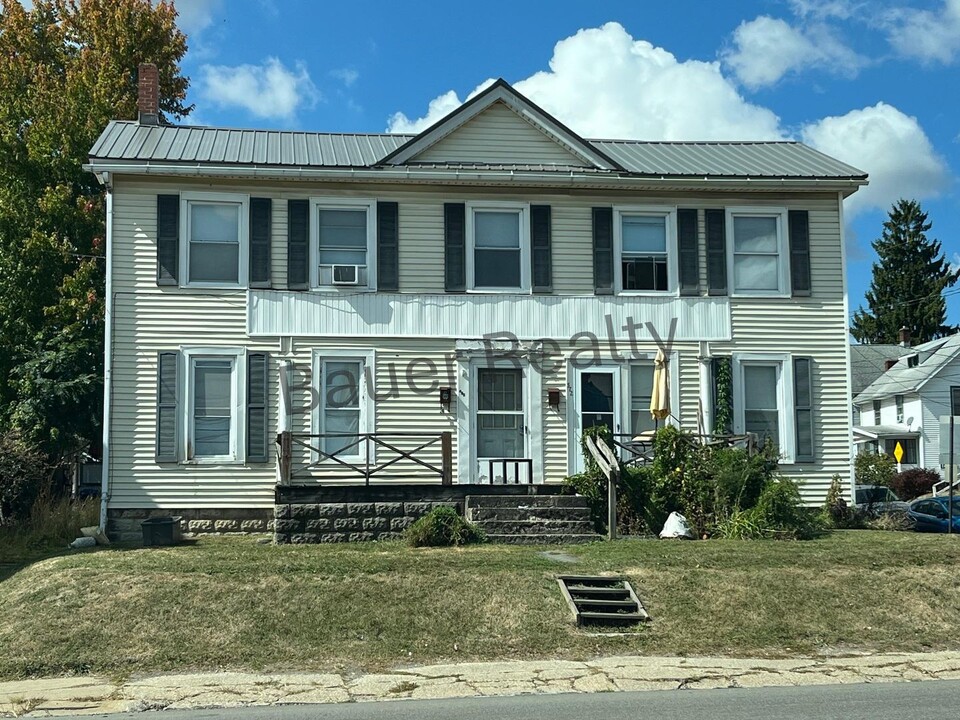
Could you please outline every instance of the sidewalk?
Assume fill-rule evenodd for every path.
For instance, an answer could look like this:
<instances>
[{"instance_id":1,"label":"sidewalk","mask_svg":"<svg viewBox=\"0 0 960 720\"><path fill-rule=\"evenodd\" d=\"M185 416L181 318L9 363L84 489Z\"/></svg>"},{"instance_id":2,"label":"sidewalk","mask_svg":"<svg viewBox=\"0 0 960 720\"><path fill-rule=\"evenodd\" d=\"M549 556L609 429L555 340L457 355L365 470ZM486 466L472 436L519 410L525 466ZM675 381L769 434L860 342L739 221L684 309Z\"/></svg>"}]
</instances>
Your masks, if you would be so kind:
<instances>
[{"instance_id":1,"label":"sidewalk","mask_svg":"<svg viewBox=\"0 0 960 720\"><path fill-rule=\"evenodd\" d=\"M545 693L717 688L960 679L960 651L923 654L896 654L778 660L696 657L610 657L587 661L530 661L436 665L398 669L391 673L358 675L283 673L210 673L161 675L132 679L121 684L91 676L20 681L0 683L0 716L42 717L52 715L259 705L352 702L415 698L419 699Z\"/></svg>"}]
</instances>

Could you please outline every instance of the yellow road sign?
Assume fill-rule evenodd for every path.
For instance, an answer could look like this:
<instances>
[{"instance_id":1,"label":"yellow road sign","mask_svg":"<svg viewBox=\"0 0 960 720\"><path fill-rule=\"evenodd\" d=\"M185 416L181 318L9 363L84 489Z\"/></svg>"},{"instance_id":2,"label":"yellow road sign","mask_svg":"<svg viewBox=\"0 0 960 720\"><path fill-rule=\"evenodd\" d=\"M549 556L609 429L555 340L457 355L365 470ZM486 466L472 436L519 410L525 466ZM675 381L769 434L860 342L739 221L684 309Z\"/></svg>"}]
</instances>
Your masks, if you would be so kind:
<instances>
[{"instance_id":1,"label":"yellow road sign","mask_svg":"<svg viewBox=\"0 0 960 720\"><path fill-rule=\"evenodd\" d=\"M899 440L896 444L893 455L898 463L901 463L904 455L904 450Z\"/></svg>"}]
</instances>

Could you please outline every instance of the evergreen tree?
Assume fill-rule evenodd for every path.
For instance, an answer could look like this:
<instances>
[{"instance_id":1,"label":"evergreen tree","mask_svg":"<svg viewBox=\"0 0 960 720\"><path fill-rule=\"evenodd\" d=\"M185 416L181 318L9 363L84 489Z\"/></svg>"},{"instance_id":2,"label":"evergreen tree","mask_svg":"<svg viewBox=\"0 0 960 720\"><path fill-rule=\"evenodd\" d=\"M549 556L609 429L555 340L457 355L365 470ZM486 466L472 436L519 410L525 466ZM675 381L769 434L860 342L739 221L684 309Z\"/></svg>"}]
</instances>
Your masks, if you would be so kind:
<instances>
[{"instance_id":1,"label":"evergreen tree","mask_svg":"<svg viewBox=\"0 0 960 720\"><path fill-rule=\"evenodd\" d=\"M140 62L156 63L160 80L160 110L167 116L184 116L192 109L184 104L188 82L178 65L186 50L186 38L176 27L176 10L168 0L33 0L28 10L15 0L0 0L0 432L12 430L50 455L54 463L95 439L102 411L105 193L95 178L81 168L93 143L111 118L136 118L137 68Z\"/></svg>"},{"instance_id":2,"label":"evergreen tree","mask_svg":"<svg viewBox=\"0 0 960 720\"><path fill-rule=\"evenodd\" d=\"M897 343L899 329L906 326L915 342L922 343L954 332L957 328L946 324L946 304L943 292L954 285L960 276L960 270L952 271L941 251L941 243L925 236L932 226L918 201L901 199L892 207L880 238L871 244L879 257L872 267L872 284L866 295L868 309L859 308L854 316L851 333L860 343Z\"/></svg>"}]
</instances>

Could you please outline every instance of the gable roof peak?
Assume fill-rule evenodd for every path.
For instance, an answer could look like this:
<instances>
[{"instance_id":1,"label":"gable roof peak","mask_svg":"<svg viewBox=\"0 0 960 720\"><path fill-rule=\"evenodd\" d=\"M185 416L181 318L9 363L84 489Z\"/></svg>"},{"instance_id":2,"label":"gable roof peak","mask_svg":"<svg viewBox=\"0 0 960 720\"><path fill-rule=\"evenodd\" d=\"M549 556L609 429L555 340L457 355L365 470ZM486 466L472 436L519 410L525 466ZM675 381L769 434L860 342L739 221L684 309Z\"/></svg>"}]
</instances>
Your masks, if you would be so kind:
<instances>
[{"instance_id":1,"label":"gable roof peak","mask_svg":"<svg viewBox=\"0 0 960 720\"><path fill-rule=\"evenodd\" d=\"M493 83L382 159L381 163L387 165L399 165L410 161L445 138L495 104L499 102L504 104L559 145L589 165L606 170L625 171L619 163L534 103L502 78L497 78Z\"/></svg>"}]
</instances>

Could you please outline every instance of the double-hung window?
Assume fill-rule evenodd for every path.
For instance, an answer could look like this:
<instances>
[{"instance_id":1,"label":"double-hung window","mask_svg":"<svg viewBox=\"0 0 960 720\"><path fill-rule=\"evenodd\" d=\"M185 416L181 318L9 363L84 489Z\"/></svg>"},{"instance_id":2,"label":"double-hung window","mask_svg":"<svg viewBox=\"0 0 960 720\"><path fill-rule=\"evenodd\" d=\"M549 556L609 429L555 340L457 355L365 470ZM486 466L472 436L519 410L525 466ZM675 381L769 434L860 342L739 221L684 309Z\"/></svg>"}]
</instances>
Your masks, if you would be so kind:
<instances>
[{"instance_id":1,"label":"double-hung window","mask_svg":"<svg viewBox=\"0 0 960 720\"><path fill-rule=\"evenodd\" d=\"M354 461L361 459L368 453L373 457L373 449L361 436L372 431L374 410L372 397L367 387L368 378L372 378L374 371L372 351L359 354L330 351L316 351L314 361L317 398L314 420L323 453L341 460Z\"/></svg>"},{"instance_id":2,"label":"double-hung window","mask_svg":"<svg viewBox=\"0 0 960 720\"><path fill-rule=\"evenodd\" d=\"M676 286L675 276L676 232L676 210L668 208L642 207L623 207L615 209L614 241L618 260L616 275L617 290L621 292L664 293L672 291Z\"/></svg>"},{"instance_id":3,"label":"double-hung window","mask_svg":"<svg viewBox=\"0 0 960 720\"><path fill-rule=\"evenodd\" d=\"M517 368L478 368L478 399L476 416L477 432L477 455L478 459L525 458L523 384L523 372Z\"/></svg>"},{"instance_id":4,"label":"double-hung window","mask_svg":"<svg viewBox=\"0 0 960 720\"><path fill-rule=\"evenodd\" d=\"M246 283L247 274L248 216L248 197L241 195L213 193L182 193L181 198L181 235L183 242L181 277L185 278L188 286L202 286L222 288L243 287Z\"/></svg>"},{"instance_id":5,"label":"double-hung window","mask_svg":"<svg viewBox=\"0 0 960 720\"><path fill-rule=\"evenodd\" d=\"M734 432L755 434L760 443L771 442L778 450L785 463L795 462L796 446L796 429L793 364L791 356L780 354L734 354Z\"/></svg>"},{"instance_id":6,"label":"double-hung window","mask_svg":"<svg viewBox=\"0 0 960 720\"><path fill-rule=\"evenodd\" d=\"M243 351L231 349L211 349L184 351L187 374L186 433L187 460L201 462L234 462L242 459L243 431L241 408L243 404Z\"/></svg>"},{"instance_id":7,"label":"double-hung window","mask_svg":"<svg viewBox=\"0 0 960 720\"><path fill-rule=\"evenodd\" d=\"M313 220L310 225L312 238L312 286L325 289L375 289L376 232L376 202L371 200L314 198L312 202Z\"/></svg>"},{"instance_id":8,"label":"double-hung window","mask_svg":"<svg viewBox=\"0 0 960 720\"><path fill-rule=\"evenodd\" d=\"M880 399L875 399L872 404L874 423L876 425L881 425L881 411L882 407Z\"/></svg>"},{"instance_id":9,"label":"double-hung window","mask_svg":"<svg viewBox=\"0 0 960 720\"><path fill-rule=\"evenodd\" d=\"M904 423L905 414L904 411L904 395L896 395L895 398L896 418L896 422L900 424Z\"/></svg>"},{"instance_id":10,"label":"double-hung window","mask_svg":"<svg viewBox=\"0 0 960 720\"><path fill-rule=\"evenodd\" d=\"M789 276L788 253L786 249L787 211L783 209L743 208L727 208L728 261L732 269L732 289L734 295L781 296L789 294L788 280Z\"/></svg>"},{"instance_id":11,"label":"double-hung window","mask_svg":"<svg viewBox=\"0 0 960 720\"><path fill-rule=\"evenodd\" d=\"M467 207L467 259L468 287L473 290L527 292L530 288L530 255L528 206L523 204L469 203Z\"/></svg>"}]
</instances>

